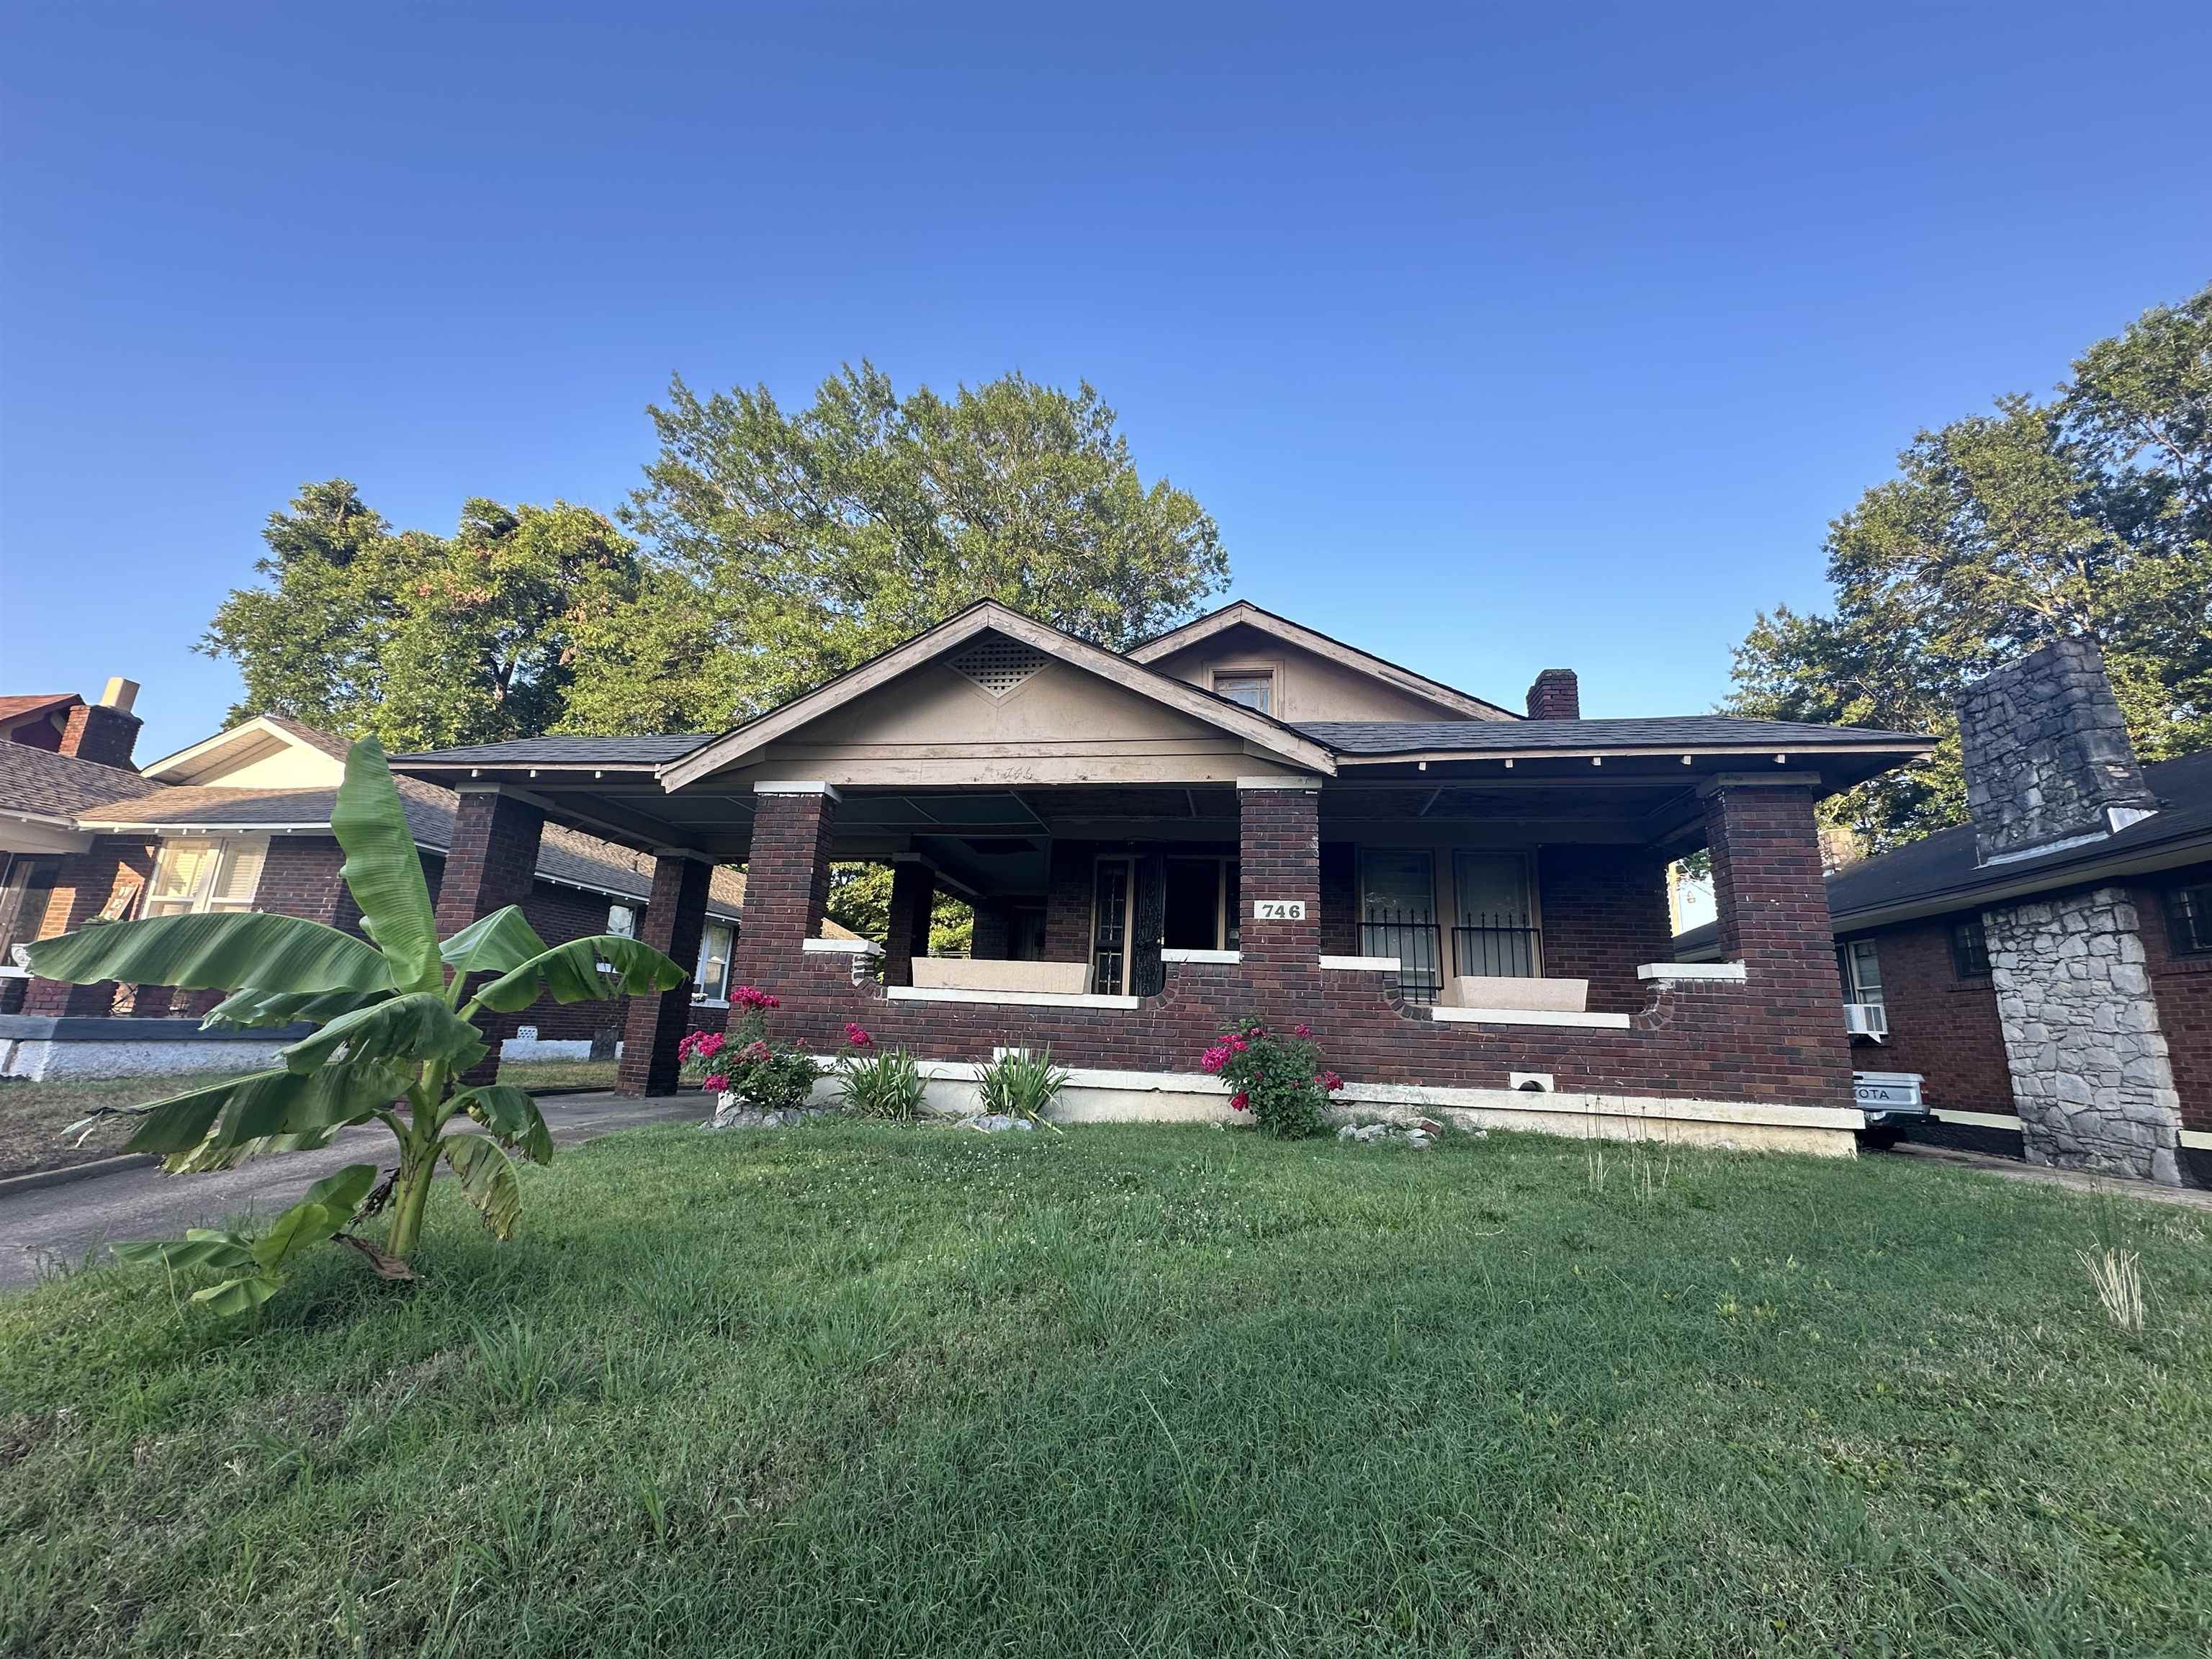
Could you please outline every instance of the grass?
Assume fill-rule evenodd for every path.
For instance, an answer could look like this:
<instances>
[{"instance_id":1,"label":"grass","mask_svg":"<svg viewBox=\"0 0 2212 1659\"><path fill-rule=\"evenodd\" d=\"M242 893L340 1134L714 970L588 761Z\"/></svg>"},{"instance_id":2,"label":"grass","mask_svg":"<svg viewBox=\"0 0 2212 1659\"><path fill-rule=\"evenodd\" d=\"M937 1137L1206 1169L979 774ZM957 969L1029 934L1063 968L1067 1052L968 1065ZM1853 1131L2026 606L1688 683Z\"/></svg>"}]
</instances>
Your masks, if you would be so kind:
<instances>
[{"instance_id":1,"label":"grass","mask_svg":"<svg viewBox=\"0 0 2212 1659\"><path fill-rule=\"evenodd\" d=\"M2212 1642L2212 1280L2203 1216L1886 1159L1844 1164L1686 1152L1596 1187L1577 1144L1500 1135L1420 1152L1129 1125L1000 1138L831 1121L757 1135L648 1128L595 1141L526 1176L526 1237L495 1246L441 1188L416 1288L380 1285L335 1249L319 1255L256 1324L225 1327L180 1304L157 1273L101 1269L0 1304L0 1644L11 1652L379 1655L1739 1653L2202 1654ZM2138 1252L2147 1308L2141 1332L2115 1326L2074 1253L2087 1246Z\"/></svg>"},{"instance_id":2,"label":"grass","mask_svg":"<svg viewBox=\"0 0 2212 1659\"><path fill-rule=\"evenodd\" d=\"M33 1082L24 1079L0 1079L0 1177L32 1170L59 1168L114 1155L134 1127L128 1120L107 1120L94 1127L78 1146L63 1132L97 1106L127 1107L161 1098L240 1073L220 1069L164 1076ZM615 1061L542 1060L502 1062L499 1080L527 1089L612 1088L615 1079Z\"/></svg>"}]
</instances>

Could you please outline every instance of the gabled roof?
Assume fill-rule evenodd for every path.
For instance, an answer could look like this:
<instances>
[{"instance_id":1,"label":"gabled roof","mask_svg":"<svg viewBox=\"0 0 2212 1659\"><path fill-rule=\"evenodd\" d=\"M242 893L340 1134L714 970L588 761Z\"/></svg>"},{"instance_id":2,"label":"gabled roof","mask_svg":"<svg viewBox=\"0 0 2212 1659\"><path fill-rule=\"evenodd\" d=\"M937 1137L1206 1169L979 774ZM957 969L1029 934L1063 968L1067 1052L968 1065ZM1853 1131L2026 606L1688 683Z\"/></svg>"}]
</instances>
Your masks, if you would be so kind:
<instances>
[{"instance_id":1,"label":"gabled roof","mask_svg":"<svg viewBox=\"0 0 2212 1659\"><path fill-rule=\"evenodd\" d=\"M983 600L835 679L700 745L659 769L664 786L672 791L743 763L776 739L908 672L937 659L983 632L995 632L1242 739L1252 749L1288 764L1323 774L1334 772L1334 761L1327 747L1287 725L1060 630L993 600Z\"/></svg>"},{"instance_id":2,"label":"gabled roof","mask_svg":"<svg viewBox=\"0 0 2212 1659\"><path fill-rule=\"evenodd\" d=\"M0 696L0 726L9 725L27 718L75 707L82 700L75 693Z\"/></svg>"},{"instance_id":3,"label":"gabled roof","mask_svg":"<svg viewBox=\"0 0 2212 1659\"><path fill-rule=\"evenodd\" d=\"M0 740L0 811L62 821L85 809L149 793L160 787L137 773L17 743Z\"/></svg>"},{"instance_id":4,"label":"gabled roof","mask_svg":"<svg viewBox=\"0 0 2212 1659\"><path fill-rule=\"evenodd\" d=\"M1137 645L1127 654L1132 661L1152 664L1237 626L1246 626L1386 682L1398 689L1461 713L1470 720L1507 722L1522 718L1515 712L1454 688L1241 599Z\"/></svg>"}]
</instances>

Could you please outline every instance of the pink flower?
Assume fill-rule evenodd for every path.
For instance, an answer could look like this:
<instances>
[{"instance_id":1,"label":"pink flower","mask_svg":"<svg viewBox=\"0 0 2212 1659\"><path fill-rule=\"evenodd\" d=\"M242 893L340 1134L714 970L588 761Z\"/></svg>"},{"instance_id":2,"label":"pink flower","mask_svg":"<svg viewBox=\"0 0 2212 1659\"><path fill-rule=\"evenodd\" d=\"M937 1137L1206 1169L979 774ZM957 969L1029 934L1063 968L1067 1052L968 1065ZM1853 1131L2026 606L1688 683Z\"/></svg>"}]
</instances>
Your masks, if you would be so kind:
<instances>
[{"instance_id":1,"label":"pink flower","mask_svg":"<svg viewBox=\"0 0 2212 1659\"><path fill-rule=\"evenodd\" d=\"M1246 1092L1240 1091L1232 1096L1230 1103L1231 1109L1238 1111L1246 1111L1249 1109L1249 1096Z\"/></svg>"},{"instance_id":2,"label":"pink flower","mask_svg":"<svg viewBox=\"0 0 2212 1659\"><path fill-rule=\"evenodd\" d=\"M1345 1081L1340 1074L1330 1069L1325 1069L1316 1074L1315 1081L1318 1082L1326 1092L1334 1092L1345 1087Z\"/></svg>"},{"instance_id":3,"label":"pink flower","mask_svg":"<svg viewBox=\"0 0 2212 1659\"><path fill-rule=\"evenodd\" d=\"M1244 1037L1239 1035L1232 1035L1227 1038L1228 1046L1233 1053L1243 1053L1248 1050L1249 1045Z\"/></svg>"},{"instance_id":4,"label":"pink flower","mask_svg":"<svg viewBox=\"0 0 2212 1659\"><path fill-rule=\"evenodd\" d=\"M1311 1027L1303 1022L1294 1025L1292 1029L1294 1036L1302 1039L1310 1039L1314 1035Z\"/></svg>"},{"instance_id":5,"label":"pink flower","mask_svg":"<svg viewBox=\"0 0 2212 1659\"><path fill-rule=\"evenodd\" d=\"M756 1063L764 1061L770 1058L770 1051L766 1042L757 1040L745 1045L738 1051L737 1057L741 1062Z\"/></svg>"},{"instance_id":6,"label":"pink flower","mask_svg":"<svg viewBox=\"0 0 2212 1659\"><path fill-rule=\"evenodd\" d=\"M719 1093L727 1090L729 1084L726 1075L717 1073L708 1076L702 1080L702 1087L704 1091Z\"/></svg>"},{"instance_id":7,"label":"pink flower","mask_svg":"<svg viewBox=\"0 0 2212 1659\"><path fill-rule=\"evenodd\" d=\"M723 1033L709 1030L696 1032L692 1053L697 1057L703 1059L711 1058L725 1047L726 1040Z\"/></svg>"},{"instance_id":8,"label":"pink flower","mask_svg":"<svg viewBox=\"0 0 2212 1659\"><path fill-rule=\"evenodd\" d=\"M848 1022L845 1026L845 1034L849 1043L855 1047L861 1048L871 1046L872 1040L869 1034L856 1023Z\"/></svg>"},{"instance_id":9,"label":"pink flower","mask_svg":"<svg viewBox=\"0 0 2212 1659\"><path fill-rule=\"evenodd\" d=\"M732 994L732 1000L738 1006L755 1010L772 1009L780 1006L779 1000L773 995L750 986L744 986L737 988Z\"/></svg>"},{"instance_id":10,"label":"pink flower","mask_svg":"<svg viewBox=\"0 0 2212 1659\"><path fill-rule=\"evenodd\" d=\"M1230 1057L1230 1051L1226 1045L1218 1044L1206 1049L1202 1054L1199 1062L1202 1071L1210 1073L1218 1073Z\"/></svg>"}]
</instances>

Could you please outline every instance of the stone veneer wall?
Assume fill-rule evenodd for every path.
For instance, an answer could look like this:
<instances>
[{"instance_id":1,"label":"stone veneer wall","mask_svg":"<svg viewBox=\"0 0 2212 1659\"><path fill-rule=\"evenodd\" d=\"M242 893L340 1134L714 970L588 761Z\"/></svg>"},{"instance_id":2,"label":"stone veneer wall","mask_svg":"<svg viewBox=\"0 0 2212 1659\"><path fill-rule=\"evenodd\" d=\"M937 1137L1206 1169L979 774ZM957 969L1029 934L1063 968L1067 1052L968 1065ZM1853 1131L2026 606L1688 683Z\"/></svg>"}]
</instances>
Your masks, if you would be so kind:
<instances>
[{"instance_id":1,"label":"stone veneer wall","mask_svg":"<svg viewBox=\"0 0 2212 1659\"><path fill-rule=\"evenodd\" d=\"M1978 857L1985 861L2077 836L2110 831L2112 808L2143 814L2158 805L2142 776L2097 646L2084 639L2061 640L1986 676L1958 699L1969 813L1976 827Z\"/></svg>"},{"instance_id":2,"label":"stone veneer wall","mask_svg":"<svg viewBox=\"0 0 2212 1659\"><path fill-rule=\"evenodd\" d=\"M1989 910L1984 926L2025 1152L2029 1161L2180 1184L2179 1101L2151 988L2136 908L2124 889L2107 886Z\"/></svg>"}]
</instances>

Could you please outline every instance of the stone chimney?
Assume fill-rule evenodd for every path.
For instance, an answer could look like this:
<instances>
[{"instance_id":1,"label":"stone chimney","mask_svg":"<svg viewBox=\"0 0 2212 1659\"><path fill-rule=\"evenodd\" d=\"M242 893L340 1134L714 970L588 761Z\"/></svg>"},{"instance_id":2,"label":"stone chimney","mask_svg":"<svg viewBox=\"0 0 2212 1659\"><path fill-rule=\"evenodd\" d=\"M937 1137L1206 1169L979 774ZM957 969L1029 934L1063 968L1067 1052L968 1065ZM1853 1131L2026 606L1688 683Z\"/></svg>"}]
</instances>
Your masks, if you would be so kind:
<instances>
[{"instance_id":1,"label":"stone chimney","mask_svg":"<svg viewBox=\"0 0 2212 1659\"><path fill-rule=\"evenodd\" d=\"M1986 865L2109 835L2157 810L2136 762L2097 645L2086 639L2069 637L1987 675L1961 695L1958 702L1969 814L1975 826L1978 862Z\"/></svg>"},{"instance_id":2,"label":"stone chimney","mask_svg":"<svg viewBox=\"0 0 2212 1659\"><path fill-rule=\"evenodd\" d=\"M139 689L137 683L117 676L109 679L100 703L77 706L70 712L58 752L118 769L131 769L136 738L143 722L131 712Z\"/></svg>"},{"instance_id":3,"label":"stone chimney","mask_svg":"<svg viewBox=\"0 0 2212 1659\"><path fill-rule=\"evenodd\" d=\"M1571 720L1580 719L1578 679L1574 671L1560 668L1548 668L1540 672L1527 694L1526 703L1528 717L1540 720Z\"/></svg>"}]
</instances>

